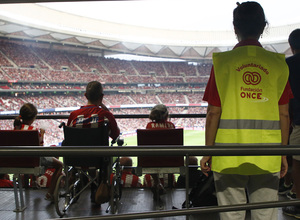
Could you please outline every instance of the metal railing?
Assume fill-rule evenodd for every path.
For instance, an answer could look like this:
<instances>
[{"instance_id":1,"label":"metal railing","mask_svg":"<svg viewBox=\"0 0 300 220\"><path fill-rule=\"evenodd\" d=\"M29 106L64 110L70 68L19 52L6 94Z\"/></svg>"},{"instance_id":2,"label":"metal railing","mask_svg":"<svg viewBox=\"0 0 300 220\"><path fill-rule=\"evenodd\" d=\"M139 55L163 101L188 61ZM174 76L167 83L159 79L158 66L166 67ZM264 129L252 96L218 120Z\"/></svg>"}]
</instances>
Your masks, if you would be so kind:
<instances>
[{"instance_id":1,"label":"metal railing","mask_svg":"<svg viewBox=\"0 0 300 220\"><path fill-rule=\"evenodd\" d=\"M234 156L257 155L300 155L300 146L295 145L283 146L274 145L262 146L250 146L242 147L227 145L229 146L160 146L159 148L156 146L134 146L114 147L104 146L94 147L88 146L84 147L80 146L56 147L42 147L22 146L18 147L4 146L0 147L0 155L3 156L94 156L159 156L201 156L212 155L221 156ZM274 202L256 203L236 205L226 206L219 206L204 208L187 208L179 210L153 211L154 212L133 213L112 215L100 216L84 217L84 219L97 219L102 220L107 219L134 219L153 218L185 215L186 216L198 214L217 212L245 210L289 206L287 205L300 205L300 200L296 200L294 201L286 201ZM58 218L61 219L83 219L82 217L76 218Z\"/></svg>"},{"instance_id":2,"label":"metal railing","mask_svg":"<svg viewBox=\"0 0 300 220\"><path fill-rule=\"evenodd\" d=\"M0 155L3 156L205 156L209 155L220 156L234 156L257 155L300 155L300 146L296 145L281 146L275 145L261 146L251 145L247 145L247 147L240 147L231 145L213 146L184 146L178 145L174 146L170 145L159 146L142 145L144 146L125 146L121 147L101 146L88 146L84 147L80 146L56 147L20 146L0 146Z\"/></svg>"},{"instance_id":3,"label":"metal railing","mask_svg":"<svg viewBox=\"0 0 300 220\"><path fill-rule=\"evenodd\" d=\"M114 114L114 117L118 119L125 119L144 118L149 118L149 114L134 114L130 115L126 114ZM172 118L205 118L206 116L206 114L170 114L169 117ZM68 119L69 117L69 115L63 114L59 114L55 115L39 115L38 114L37 119ZM14 118L18 115L0 115L0 120L12 119L16 119Z\"/></svg>"}]
</instances>

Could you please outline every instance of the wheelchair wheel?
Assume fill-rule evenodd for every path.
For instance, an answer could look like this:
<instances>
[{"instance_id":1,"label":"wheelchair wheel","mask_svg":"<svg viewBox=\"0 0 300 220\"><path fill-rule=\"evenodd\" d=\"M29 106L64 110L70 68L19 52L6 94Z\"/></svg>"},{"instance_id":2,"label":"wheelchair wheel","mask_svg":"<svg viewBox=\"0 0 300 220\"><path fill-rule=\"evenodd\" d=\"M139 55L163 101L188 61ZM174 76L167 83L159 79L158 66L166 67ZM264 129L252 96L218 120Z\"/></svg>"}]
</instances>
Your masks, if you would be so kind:
<instances>
[{"instance_id":1,"label":"wheelchair wheel","mask_svg":"<svg viewBox=\"0 0 300 220\"><path fill-rule=\"evenodd\" d=\"M115 176L114 177L112 181L111 188L111 189L110 210L112 214L116 214L118 212L119 206L120 201L122 193L121 179Z\"/></svg>"},{"instance_id":2,"label":"wheelchair wheel","mask_svg":"<svg viewBox=\"0 0 300 220\"><path fill-rule=\"evenodd\" d=\"M70 197L70 201L73 203L77 202L80 196L80 194L78 194L80 191L82 187L81 188L81 184L80 182L76 182L69 187Z\"/></svg>"},{"instance_id":3,"label":"wheelchair wheel","mask_svg":"<svg viewBox=\"0 0 300 220\"><path fill-rule=\"evenodd\" d=\"M65 209L68 204L69 200L69 196L67 196L67 192L68 193L65 186L66 180L66 176L61 175L58 179L54 193L54 201L57 214L61 217L65 214L66 209Z\"/></svg>"}]
</instances>

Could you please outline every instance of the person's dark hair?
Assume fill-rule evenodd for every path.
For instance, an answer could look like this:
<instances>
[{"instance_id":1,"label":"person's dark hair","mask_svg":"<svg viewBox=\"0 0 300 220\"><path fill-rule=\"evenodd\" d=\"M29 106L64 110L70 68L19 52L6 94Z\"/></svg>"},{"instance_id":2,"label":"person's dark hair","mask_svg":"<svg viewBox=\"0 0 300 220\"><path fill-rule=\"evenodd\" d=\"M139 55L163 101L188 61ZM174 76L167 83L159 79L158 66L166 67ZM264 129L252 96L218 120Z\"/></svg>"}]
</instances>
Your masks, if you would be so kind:
<instances>
[{"instance_id":1,"label":"person's dark hair","mask_svg":"<svg viewBox=\"0 0 300 220\"><path fill-rule=\"evenodd\" d=\"M92 102L94 102L98 100L103 94L103 89L101 83L97 81L92 81L88 83L86 89L86 98Z\"/></svg>"},{"instance_id":2,"label":"person's dark hair","mask_svg":"<svg viewBox=\"0 0 300 220\"><path fill-rule=\"evenodd\" d=\"M288 42L289 42L291 48L293 49L300 50L300 29L295 29L294 32L293 30L289 36Z\"/></svg>"},{"instance_id":3,"label":"person's dark hair","mask_svg":"<svg viewBox=\"0 0 300 220\"><path fill-rule=\"evenodd\" d=\"M169 114L168 110L166 106L162 104L157 104L159 105L154 106L151 111L149 117L152 121L157 122L159 122L167 120L167 119L169 115Z\"/></svg>"},{"instance_id":4,"label":"person's dark hair","mask_svg":"<svg viewBox=\"0 0 300 220\"><path fill-rule=\"evenodd\" d=\"M237 3L238 6L234 9L233 14L233 24L235 27L239 32L241 36L246 37L256 37L262 34L263 31L267 23L265 16L264 11L260 4L256 2L248 1L249 2Z\"/></svg>"},{"instance_id":5,"label":"person's dark hair","mask_svg":"<svg viewBox=\"0 0 300 220\"><path fill-rule=\"evenodd\" d=\"M132 166L132 159L129 157L121 157L120 160L120 165L123 166Z\"/></svg>"},{"instance_id":6,"label":"person's dark hair","mask_svg":"<svg viewBox=\"0 0 300 220\"><path fill-rule=\"evenodd\" d=\"M189 164L192 165L198 165L198 158L195 156L190 156L189 159Z\"/></svg>"},{"instance_id":7,"label":"person's dark hair","mask_svg":"<svg viewBox=\"0 0 300 220\"><path fill-rule=\"evenodd\" d=\"M198 158L195 156L190 156L189 159L189 165L198 166ZM190 167L190 169L196 169L197 171L198 167Z\"/></svg>"},{"instance_id":8,"label":"person's dark hair","mask_svg":"<svg viewBox=\"0 0 300 220\"><path fill-rule=\"evenodd\" d=\"M21 129L22 122L25 121L33 120L37 115L38 112L36 107L33 104L29 103L25 103L20 109L19 114L20 115L16 117L14 121L14 125L15 129Z\"/></svg>"}]
</instances>

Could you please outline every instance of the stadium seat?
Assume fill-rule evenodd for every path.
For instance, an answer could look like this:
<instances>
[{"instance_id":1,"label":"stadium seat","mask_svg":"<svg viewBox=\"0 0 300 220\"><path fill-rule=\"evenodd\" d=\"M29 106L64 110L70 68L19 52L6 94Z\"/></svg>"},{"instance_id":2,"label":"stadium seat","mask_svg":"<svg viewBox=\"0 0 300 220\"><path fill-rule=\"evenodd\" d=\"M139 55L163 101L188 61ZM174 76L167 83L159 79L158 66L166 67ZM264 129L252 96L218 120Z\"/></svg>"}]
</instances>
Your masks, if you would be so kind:
<instances>
[{"instance_id":1,"label":"stadium seat","mask_svg":"<svg viewBox=\"0 0 300 220\"><path fill-rule=\"evenodd\" d=\"M137 172L140 176L145 173L152 174L163 174L180 173L184 173L184 156L155 156L148 155L150 156L144 156L138 157L138 165ZM183 146L183 129L137 129L137 142L138 146L147 145L176 145Z\"/></svg>"},{"instance_id":2,"label":"stadium seat","mask_svg":"<svg viewBox=\"0 0 300 220\"><path fill-rule=\"evenodd\" d=\"M13 180L15 200L16 208L14 211L18 212L22 212L26 207L24 203L23 189L23 185L22 181L21 174L30 174L39 175L44 173L44 167L40 166L40 157L0 157L0 173L4 173L13 174ZM0 130L0 146L39 146L39 136L37 130Z\"/></svg>"}]
</instances>

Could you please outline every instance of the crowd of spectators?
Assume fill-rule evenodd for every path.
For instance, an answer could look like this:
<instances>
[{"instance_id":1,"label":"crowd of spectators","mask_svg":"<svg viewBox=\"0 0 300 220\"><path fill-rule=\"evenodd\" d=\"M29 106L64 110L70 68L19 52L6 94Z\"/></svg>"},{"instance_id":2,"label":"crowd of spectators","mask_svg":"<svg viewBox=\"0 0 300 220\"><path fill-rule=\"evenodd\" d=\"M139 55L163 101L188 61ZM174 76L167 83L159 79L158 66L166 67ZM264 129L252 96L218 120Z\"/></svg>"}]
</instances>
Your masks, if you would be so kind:
<instances>
[{"instance_id":1,"label":"crowd of spectators","mask_svg":"<svg viewBox=\"0 0 300 220\"><path fill-rule=\"evenodd\" d=\"M156 77L157 82L164 83L184 83L184 77L172 77L168 76L170 77Z\"/></svg>"},{"instance_id":2,"label":"crowd of spectators","mask_svg":"<svg viewBox=\"0 0 300 220\"><path fill-rule=\"evenodd\" d=\"M130 75L128 77L127 75L127 80L128 78L127 82L136 83L157 83L158 81L157 82L156 77L152 76L142 76L144 75L139 76L135 75L137 76Z\"/></svg>"},{"instance_id":3,"label":"crowd of spectators","mask_svg":"<svg viewBox=\"0 0 300 220\"><path fill-rule=\"evenodd\" d=\"M201 103L203 94L198 90L206 85L198 84L207 82L211 65L207 64L189 64L185 62L162 62L140 61L127 61L90 55L68 50L64 51L64 45L60 48L36 43L27 44L23 42L0 40L0 79L1 83L0 90L13 90L14 96L8 95L0 95L0 111L18 110L26 102L34 103L38 109L47 109L63 107L76 107L84 105L86 101L83 93L70 93L73 91L84 90L86 85L76 85L70 83L77 82L83 83L94 80L103 82L105 92L104 101L105 105L111 106L111 110L115 115L149 114L151 108L113 108L122 105L157 104L180 104ZM47 125L45 140L45 145L58 144L62 139L62 131L57 127L63 120L36 120L36 127ZM117 119L121 131L125 133L134 131L139 128L143 128L150 119ZM203 127L202 119L171 118L171 120L176 126L193 128L194 127ZM182 107L169 107L170 114L177 113L185 114L195 109L195 114L206 108ZM0 120L1 129L12 129L10 120ZM62 91L65 93L56 93L31 92L33 90L53 90ZM128 91L123 93L113 94L108 90ZM173 83L178 85L161 86L160 83ZM69 112L56 112L48 114L69 114ZM107 85L107 83L116 83L124 85ZM188 92L175 92L180 89ZM138 85L126 85L130 83L135 83ZM190 82L197 85L184 84ZM196 88L198 92L191 93ZM18 92L14 90L27 90Z\"/></svg>"},{"instance_id":4,"label":"crowd of spectators","mask_svg":"<svg viewBox=\"0 0 300 220\"><path fill-rule=\"evenodd\" d=\"M0 45L1 51L5 57L6 58L2 57L1 61L5 62L0 64L2 65L0 66L5 65L12 66L14 64L18 66L19 67L26 67L24 68L37 66L40 68L49 68L44 63L33 51L31 47L28 47L19 43L12 43L5 41L0 41Z\"/></svg>"},{"instance_id":5,"label":"crowd of spectators","mask_svg":"<svg viewBox=\"0 0 300 220\"><path fill-rule=\"evenodd\" d=\"M104 73L106 74L107 72L103 66L98 58L94 56L89 56L85 54L75 54L69 53L68 56L72 62L76 63L76 66L77 64L79 68L85 72L95 72Z\"/></svg>"},{"instance_id":6,"label":"crowd of spectators","mask_svg":"<svg viewBox=\"0 0 300 220\"><path fill-rule=\"evenodd\" d=\"M201 76L199 77L186 77L184 78L186 83L207 83L208 81L208 76Z\"/></svg>"},{"instance_id":7,"label":"crowd of spectators","mask_svg":"<svg viewBox=\"0 0 300 220\"><path fill-rule=\"evenodd\" d=\"M185 94L189 103L198 103L202 101L203 97L203 93L188 93L186 94Z\"/></svg>"},{"instance_id":8,"label":"crowd of spectators","mask_svg":"<svg viewBox=\"0 0 300 220\"><path fill-rule=\"evenodd\" d=\"M105 105L107 104L112 105L119 105L123 104L121 105L135 104L133 100L132 100L130 96L122 94L106 94L104 97L104 101L102 101L106 104Z\"/></svg>"},{"instance_id":9,"label":"crowd of spectators","mask_svg":"<svg viewBox=\"0 0 300 220\"><path fill-rule=\"evenodd\" d=\"M42 96L14 97L5 96L0 98L0 111L13 110L19 109L25 102L34 102L38 109L49 108L67 107L71 106L75 107L84 105L85 101L86 101L83 96L69 96L67 95L63 96L59 95L55 96L48 96L40 95ZM36 127L47 125L45 139L45 145L49 146L50 145L61 142L63 137L62 130L58 126L63 120L59 119L59 120L52 119L50 120L36 120L35 123L37 123ZM117 119L118 124L122 133L131 133L140 128L144 128L149 120L148 118L140 118L138 119ZM172 118L170 119L176 126L191 129L204 129L204 119L182 118ZM150 111L150 108L113 108L111 110L114 115L122 115L143 114L148 115ZM169 110L170 114L194 114L205 113L206 108L202 107L170 107ZM12 122L9 120L0 120L1 129L12 129ZM113 94L108 100L116 100L108 104L123 104L123 98L127 96L117 96L115 99ZM152 95L135 95L133 100L137 100L139 97L141 103L145 100L151 100ZM50 114L69 114L69 112L58 112ZM153 100L153 104L158 103L158 101ZM140 97L148 97L145 99Z\"/></svg>"},{"instance_id":10,"label":"crowd of spectators","mask_svg":"<svg viewBox=\"0 0 300 220\"><path fill-rule=\"evenodd\" d=\"M150 94L130 94L131 99L137 104L146 104L144 103L151 104L157 104L159 100L157 97L157 96Z\"/></svg>"},{"instance_id":11,"label":"crowd of spectators","mask_svg":"<svg viewBox=\"0 0 300 220\"><path fill-rule=\"evenodd\" d=\"M77 81L87 82L93 80L97 80L108 83L174 83L197 82L207 82L208 77L210 72L211 64L189 64L185 62L163 62L141 61L127 61L118 59L99 57L101 56L92 56L84 53L65 51L51 48L47 48L38 46L39 44L32 44L28 45L15 41L11 42L2 40L0 43L0 67L3 72L0 76L0 80L15 80L28 81L79 82Z\"/></svg>"},{"instance_id":12,"label":"crowd of spectators","mask_svg":"<svg viewBox=\"0 0 300 220\"><path fill-rule=\"evenodd\" d=\"M135 75L137 74L132 65L130 62L131 61L121 60L117 60L117 62L116 63L116 59L110 58L100 58L102 63L103 63L105 67L109 70L109 72L115 74L123 72L124 74L129 75Z\"/></svg>"},{"instance_id":13,"label":"crowd of spectators","mask_svg":"<svg viewBox=\"0 0 300 220\"><path fill-rule=\"evenodd\" d=\"M158 62L142 61L131 61L132 65L133 65L140 75L149 75L162 76L166 76L166 73L162 62Z\"/></svg>"},{"instance_id":14,"label":"crowd of spectators","mask_svg":"<svg viewBox=\"0 0 300 220\"><path fill-rule=\"evenodd\" d=\"M203 64L197 65L197 69L200 76L209 76L212 66L212 63L207 63Z\"/></svg>"},{"instance_id":15,"label":"crowd of spectators","mask_svg":"<svg viewBox=\"0 0 300 220\"><path fill-rule=\"evenodd\" d=\"M134 92L139 91L151 90L151 91L155 90L157 92L161 92L162 89L163 91L170 90L189 90L189 92L201 89L203 92L205 88L204 84L201 86L196 84L194 85L187 85L183 86L175 85L177 86L171 85L162 85L153 84L125 85L108 85L104 84L103 86L106 91L109 90L117 90L115 91L129 90ZM32 90L37 90L41 89L46 90L64 90L68 91L73 90L79 90L84 91L85 89L85 85L75 85L67 83L37 83L33 84L28 82L29 83L6 83L8 82L0 84L0 91L1 89L20 90L28 90L29 93L31 89ZM1 72L0 70L0 74L1 76Z\"/></svg>"},{"instance_id":16,"label":"crowd of spectators","mask_svg":"<svg viewBox=\"0 0 300 220\"><path fill-rule=\"evenodd\" d=\"M169 76L196 76L197 74L196 72L197 70L194 65L186 63L187 62L167 62L169 63L164 63L164 65L167 71Z\"/></svg>"},{"instance_id":17,"label":"crowd of spectators","mask_svg":"<svg viewBox=\"0 0 300 220\"><path fill-rule=\"evenodd\" d=\"M195 129L204 130L205 126L205 123L206 119L204 118L185 118L182 122L181 126L185 128L186 129ZM206 108L200 107L190 107L192 108L187 108L186 114L206 114Z\"/></svg>"},{"instance_id":18,"label":"crowd of spectators","mask_svg":"<svg viewBox=\"0 0 300 220\"><path fill-rule=\"evenodd\" d=\"M125 84L129 82L125 75L121 74L104 74L106 75L101 75L101 80L99 81L106 83L125 83Z\"/></svg>"},{"instance_id":19,"label":"crowd of spectators","mask_svg":"<svg viewBox=\"0 0 300 220\"><path fill-rule=\"evenodd\" d=\"M202 102L203 93L168 93L150 94L132 94L105 94L104 101L105 105L112 106L128 105L143 104L155 104L159 103L170 104L198 104ZM21 95L16 97L8 96L0 96L0 111L7 111L19 109L22 104L26 102L34 103L38 109L45 109L61 107L75 107L84 105L85 99L83 93L80 95L69 95L67 94L63 95L59 94L55 95L45 95L41 94L35 95Z\"/></svg>"},{"instance_id":20,"label":"crowd of spectators","mask_svg":"<svg viewBox=\"0 0 300 220\"><path fill-rule=\"evenodd\" d=\"M0 99L0 111L3 111L18 110L22 105L23 104L27 102L23 99L18 97L5 96L1 96Z\"/></svg>"},{"instance_id":21,"label":"crowd of spectators","mask_svg":"<svg viewBox=\"0 0 300 220\"><path fill-rule=\"evenodd\" d=\"M7 76L9 76L5 79L10 79L22 81L45 81L49 80L45 77L45 75L41 73L38 69L26 68L9 68L3 67L2 69Z\"/></svg>"},{"instance_id":22,"label":"crowd of spectators","mask_svg":"<svg viewBox=\"0 0 300 220\"><path fill-rule=\"evenodd\" d=\"M0 69L0 80L3 81L1 80L6 81L10 80L9 76L2 71ZM1 61L0 60L0 62L1 62Z\"/></svg>"},{"instance_id":23,"label":"crowd of spectators","mask_svg":"<svg viewBox=\"0 0 300 220\"><path fill-rule=\"evenodd\" d=\"M9 61L7 60L9 59L6 59L4 54L2 53L0 53L0 64L1 62L2 66L9 67L13 67L13 64Z\"/></svg>"},{"instance_id":24,"label":"crowd of spectators","mask_svg":"<svg viewBox=\"0 0 300 220\"><path fill-rule=\"evenodd\" d=\"M161 93L157 95L157 96L161 102L161 103L168 104L176 104L183 103L188 104L183 93ZM199 102L202 100L197 101Z\"/></svg>"},{"instance_id":25,"label":"crowd of spectators","mask_svg":"<svg viewBox=\"0 0 300 220\"><path fill-rule=\"evenodd\" d=\"M66 52L62 51L35 47L34 50L38 56L51 66L54 70L60 70L63 68L67 68L71 70L72 71L80 71L75 65L68 57Z\"/></svg>"},{"instance_id":26,"label":"crowd of spectators","mask_svg":"<svg viewBox=\"0 0 300 220\"><path fill-rule=\"evenodd\" d=\"M73 72L65 70L41 70L42 74L43 74L47 77L49 81L58 82L76 82L77 79L75 77L73 73Z\"/></svg>"},{"instance_id":27,"label":"crowd of spectators","mask_svg":"<svg viewBox=\"0 0 300 220\"><path fill-rule=\"evenodd\" d=\"M76 86L69 84L37 84L23 83L21 84L12 83L8 84L3 85L5 86L0 86L0 90L2 87L2 89L21 90L60 90L84 90L84 88L85 86L74 85Z\"/></svg>"}]
</instances>

